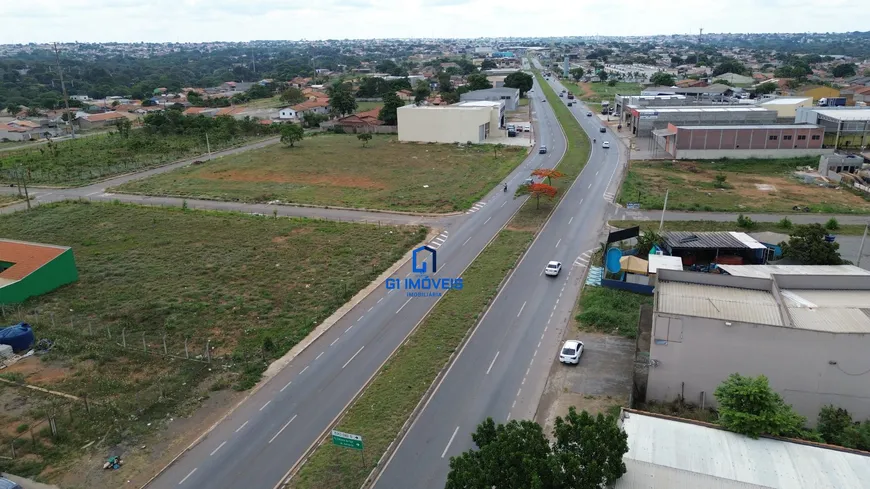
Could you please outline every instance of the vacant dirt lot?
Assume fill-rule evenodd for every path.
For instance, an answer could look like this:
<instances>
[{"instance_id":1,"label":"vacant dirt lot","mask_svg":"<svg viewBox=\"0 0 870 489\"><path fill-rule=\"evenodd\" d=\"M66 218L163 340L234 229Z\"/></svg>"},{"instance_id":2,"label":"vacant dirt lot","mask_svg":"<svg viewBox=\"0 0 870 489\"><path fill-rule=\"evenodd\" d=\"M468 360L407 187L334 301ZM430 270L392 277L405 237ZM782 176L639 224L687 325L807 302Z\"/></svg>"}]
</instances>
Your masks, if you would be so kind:
<instances>
[{"instance_id":1,"label":"vacant dirt lot","mask_svg":"<svg viewBox=\"0 0 870 489\"><path fill-rule=\"evenodd\" d=\"M466 210L502 180L526 156L526 149L510 147L496 150L493 146L480 145L461 147L456 145L399 143L394 136L376 136L365 145L354 135L320 135L305 139L292 148L279 144L136 181L121 186L118 191L148 194L249 202L279 202L401 211L443 213Z\"/></svg>"},{"instance_id":2,"label":"vacant dirt lot","mask_svg":"<svg viewBox=\"0 0 870 489\"><path fill-rule=\"evenodd\" d=\"M620 203L640 202L643 209L661 209L666 193L669 189L668 210L685 210L739 212L791 212L794 205L807 206L814 212L839 214L854 213L870 213L870 201L845 189L827 187L802 181L793 176L795 168L815 163L815 157L791 160L744 160L724 162L633 162L619 198ZM717 176L726 180L716 182Z\"/></svg>"}]
</instances>

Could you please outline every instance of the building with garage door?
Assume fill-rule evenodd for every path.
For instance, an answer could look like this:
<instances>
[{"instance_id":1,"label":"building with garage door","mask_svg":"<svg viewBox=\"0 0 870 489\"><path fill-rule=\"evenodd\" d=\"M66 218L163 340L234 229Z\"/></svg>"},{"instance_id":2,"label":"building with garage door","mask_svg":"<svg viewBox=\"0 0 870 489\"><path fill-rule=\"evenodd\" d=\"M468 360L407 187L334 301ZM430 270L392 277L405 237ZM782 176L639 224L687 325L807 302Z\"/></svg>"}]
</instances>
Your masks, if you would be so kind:
<instances>
[{"instance_id":1,"label":"building with garage door","mask_svg":"<svg viewBox=\"0 0 870 489\"><path fill-rule=\"evenodd\" d=\"M714 390L733 373L749 376L765 375L774 390L814 427L821 407L832 405L848 410L856 420L870 419L870 317L870 275L836 275L828 268L815 273L811 267L803 266L796 275L767 270L762 274L741 274L740 267L728 267L729 272L737 275L659 270L653 306L645 395L647 401L669 402L679 398L695 404L716 407Z\"/></svg>"},{"instance_id":2,"label":"building with garage door","mask_svg":"<svg viewBox=\"0 0 870 489\"><path fill-rule=\"evenodd\" d=\"M0 239L0 304L11 304L24 302L28 298L40 295L77 280L78 276L72 251L69 247Z\"/></svg>"}]
</instances>

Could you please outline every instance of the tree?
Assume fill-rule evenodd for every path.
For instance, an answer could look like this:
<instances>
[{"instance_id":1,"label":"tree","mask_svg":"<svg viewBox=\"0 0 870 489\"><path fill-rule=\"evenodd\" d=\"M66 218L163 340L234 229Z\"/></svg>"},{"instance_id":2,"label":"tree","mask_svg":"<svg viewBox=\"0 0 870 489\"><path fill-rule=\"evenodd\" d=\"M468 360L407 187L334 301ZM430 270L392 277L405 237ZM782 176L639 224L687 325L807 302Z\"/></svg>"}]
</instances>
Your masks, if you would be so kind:
<instances>
[{"instance_id":1,"label":"tree","mask_svg":"<svg viewBox=\"0 0 870 489\"><path fill-rule=\"evenodd\" d=\"M427 99L431 93L429 85L426 81L422 80L418 80L414 88L415 104L419 104L418 105Z\"/></svg>"},{"instance_id":2,"label":"tree","mask_svg":"<svg viewBox=\"0 0 870 489\"><path fill-rule=\"evenodd\" d=\"M525 195L528 195L536 199L536 209L539 209L540 198L543 196L548 198L551 200L555 197L558 191L555 187L546 184L536 183L519 185L516 190L514 198Z\"/></svg>"},{"instance_id":3,"label":"tree","mask_svg":"<svg viewBox=\"0 0 870 489\"><path fill-rule=\"evenodd\" d=\"M440 72L437 76L438 88L442 95L453 91L453 87L450 75L445 72Z\"/></svg>"},{"instance_id":4,"label":"tree","mask_svg":"<svg viewBox=\"0 0 870 489\"><path fill-rule=\"evenodd\" d=\"M466 77L466 86L472 91L492 88L492 85L484 74L477 73L473 73Z\"/></svg>"},{"instance_id":5,"label":"tree","mask_svg":"<svg viewBox=\"0 0 870 489\"><path fill-rule=\"evenodd\" d=\"M817 430L819 434L826 443L837 445L849 448L859 448L863 450L867 449L862 440L860 435L859 428L853 420L851 415L847 410L830 405L826 405L820 411L818 417Z\"/></svg>"},{"instance_id":6,"label":"tree","mask_svg":"<svg viewBox=\"0 0 870 489\"><path fill-rule=\"evenodd\" d=\"M598 72L597 73L598 78L599 76L600 81L604 82L607 81L609 75L607 71L602 70Z\"/></svg>"},{"instance_id":7,"label":"tree","mask_svg":"<svg viewBox=\"0 0 870 489\"><path fill-rule=\"evenodd\" d=\"M779 394L771 389L765 376L747 377L734 373L718 386L714 393L718 404L719 418L718 423L727 430L743 434L757 439L762 434L777 436L801 436L806 419L794 412L791 406L786 404Z\"/></svg>"},{"instance_id":8,"label":"tree","mask_svg":"<svg viewBox=\"0 0 870 489\"><path fill-rule=\"evenodd\" d=\"M715 77L722 74L729 73L740 74L742 75L748 73L748 69L741 63L735 59L730 58L726 58L725 60L715 67L712 73L712 76Z\"/></svg>"},{"instance_id":9,"label":"tree","mask_svg":"<svg viewBox=\"0 0 870 489\"><path fill-rule=\"evenodd\" d=\"M755 87L755 94L768 94L772 93L776 91L778 87L775 82L765 82L760 84Z\"/></svg>"},{"instance_id":10,"label":"tree","mask_svg":"<svg viewBox=\"0 0 870 489\"><path fill-rule=\"evenodd\" d=\"M457 91L452 91L450 92L442 92L440 95L441 99L444 104L452 104L460 102L460 93Z\"/></svg>"},{"instance_id":11,"label":"tree","mask_svg":"<svg viewBox=\"0 0 870 489\"><path fill-rule=\"evenodd\" d=\"M644 231L637 238L637 256L642 257L648 256L654 246L656 246L663 242L663 236L653 229Z\"/></svg>"},{"instance_id":12,"label":"tree","mask_svg":"<svg viewBox=\"0 0 870 489\"><path fill-rule=\"evenodd\" d=\"M304 129L299 124L284 124L280 130L280 142L294 148L294 143L302 140L304 136Z\"/></svg>"},{"instance_id":13,"label":"tree","mask_svg":"<svg viewBox=\"0 0 870 489\"><path fill-rule=\"evenodd\" d=\"M683 59L679 56L671 56L670 60L672 66L677 66L683 63Z\"/></svg>"},{"instance_id":14,"label":"tree","mask_svg":"<svg viewBox=\"0 0 870 489\"><path fill-rule=\"evenodd\" d=\"M302 117L302 121L304 126L310 128L319 127L321 123L328 119L327 115L313 112L305 112Z\"/></svg>"},{"instance_id":15,"label":"tree","mask_svg":"<svg viewBox=\"0 0 870 489\"><path fill-rule=\"evenodd\" d=\"M126 118L117 120L114 124L120 136L125 139L129 138L131 129L132 129L132 124L130 120Z\"/></svg>"},{"instance_id":16,"label":"tree","mask_svg":"<svg viewBox=\"0 0 870 489\"><path fill-rule=\"evenodd\" d=\"M856 65L853 63L846 63L835 66L832 71L832 75L837 78L842 78L854 76L856 75L857 69Z\"/></svg>"},{"instance_id":17,"label":"tree","mask_svg":"<svg viewBox=\"0 0 870 489\"><path fill-rule=\"evenodd\" d=\"M397 109L405 105L404 101L400 99L398 95L394 92L387 92L383 97L384 105L379 112L378 119L384 122L384 124L393 126L397 125Z\"/></svg>"},{"instance_id":18,"label":"tree","mask_svg":"<svg viewBox=\"0 0 870 489\"><path fill-rule=\"evenodd\" d=\"M342 116L353 113L357 108L357 103L355 98L351 92L349 86L345 84L337 83L330 88L329 93L330 97L329 104L331 112L338 116Z\"/></svg>"},{"instance_id":19,"label":"tree","mask_svg":"<svg viewBox=\"0 0 870 489\"><path fill-rule=\"evenodd\" d=\"M293 105L298 104L304 102L307 98L299 88L291 87L281 93L280 100L285 103Z\"/></svg>"},{"instance_id":20,"label":"tree","mask_svg":"<svg viewBox=\"0 0 870 489\"><path fill-rule=\"evenodd\" d=\"M794 259L805 265L838 265L842 263L839 253L839 244L835 242L829 242L825 241L826 231L821 224L815 223L796 226L788 241L781 243L784 256Z\"/></svg>"},{"instance_id":21,"label":"tree","mask_svg":"<svg viewBox=\"0 0 870 489\"><path fill-rule=\"evenodd\" d=\"M674 76L668 73L660 71L655 73L651 76L649 81L654 85L659 86L670 87L675 85L675 81Z\"/></svg>"},{"instance_id":22,"label":"tree","mask_svg":"<svg viewBox=\"0 0 870 489\"><path fill-rule=\"evenodd\" d=\"M9 115L14 117L21 109L21 107L16 104L12 103L8 104L5 108L7 112Z\"/></svg>"},{"instance_id":23,"label":"tree","mask_svg":"<svg viewBox=\"0 0 870 489\"><path fill-rule=\"evenodd\" d=\"M557 417L554 426L554 434L556 442L553 448L554 457L560 470L556 470L557 487L568 488L590 488L611 487L627 470L622 457L628 451L627 434L618 426L615 418L609 415L605 416L599 413L595 418L585 411L578 414L575 407L571 406L565 418Z\"/></svg>"},{"instance_id":24,"label":"tree","mask_svg":"<svg viewBox=\"0 0 870 489\"><path fill-rule=\"evenodd\" d=\"M481 69L484 70L494 69L498 67L496 64L493 60L489 59L484 59L481 65Z\"/></svg>"},{"instance_id":25,"label":"tree","mask_svg":"<svg viewBox=\"0 0 870 489\"><path fill-rule=\"evenodd\" d=\"M367 146L368 141L370 141L373 137L371 133L361 133L357 135L358 140L362 141L363 143L363 147Z\"/></svg>"},{"instance_id":26,"label":"tree","mask_svg":"<svg viewBox=\"0 0 870 489\"><path fill-rule=\"evenodd\" d=\"M517 71L506 76L504 83L504 87L512 88L516 88L520 90L520 96L523 97L528 91L532 89L533 83L533 79L532 75L523 72Z\"/></svg>"},{"instance_id":27,"label":"tree","mask_svg":"<svg viewBox=\"0 0 870 489\"><path fill-rule=\"evenodd\" d=\"M155 101L152 99L144 99L146 100L142 100L141 105L142 107L146 107L155 106L157 105Z\"/></svg>"},{"instance_id":28,"label":"tree","mask_svg":"<svg viewBox=\"0 0 870 489\"><path fill-rule=\"evenodd\" d=\"M554 169L539 168L531 172L531 176L542 178L547 178L547 185L552 185L552 179L557 179L565 176L564 173Z\"/></svg>"},{"instance_id":29,"label":"tree","mask_svg":"<svg viewBox=\"0 0 870 489\"><path fill-rule=\"evenodd\" d=\"M685 59L685 64L697 64L698 62L698 56L695 54L688 54Z\"/></svg>"},{"instance_id":30,"label":"tree","mask_svg":"<svg viewBox=\"0 0 870 489\"><path fill-rule=\"evenodd\" d=\"M583 76L585 72L582 68L578 67L577 68L573 68L569 71L570 75L574 78L575 81L579 81Z\"/></svg>"}]
</instances>

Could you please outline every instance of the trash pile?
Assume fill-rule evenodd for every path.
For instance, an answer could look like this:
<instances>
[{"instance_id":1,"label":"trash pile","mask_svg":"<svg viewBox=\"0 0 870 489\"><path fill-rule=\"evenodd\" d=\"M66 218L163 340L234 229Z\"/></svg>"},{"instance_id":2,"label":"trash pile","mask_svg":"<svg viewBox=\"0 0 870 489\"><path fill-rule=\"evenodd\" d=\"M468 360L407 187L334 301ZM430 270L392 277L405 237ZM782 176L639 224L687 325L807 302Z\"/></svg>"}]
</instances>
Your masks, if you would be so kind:
<instances>
[{"instance_id":1,"label":"trash pile","mask_svg":"<svg viewBox=\"0 0 870 489\"><path fill-rule=\"evenodd\" d=\"M117 470L123 465L123 461L120 456L113 456L108 458L106 462L104 463L103 468L105 470L111 469L112 470Z\"/></svg>"}]
</instances>

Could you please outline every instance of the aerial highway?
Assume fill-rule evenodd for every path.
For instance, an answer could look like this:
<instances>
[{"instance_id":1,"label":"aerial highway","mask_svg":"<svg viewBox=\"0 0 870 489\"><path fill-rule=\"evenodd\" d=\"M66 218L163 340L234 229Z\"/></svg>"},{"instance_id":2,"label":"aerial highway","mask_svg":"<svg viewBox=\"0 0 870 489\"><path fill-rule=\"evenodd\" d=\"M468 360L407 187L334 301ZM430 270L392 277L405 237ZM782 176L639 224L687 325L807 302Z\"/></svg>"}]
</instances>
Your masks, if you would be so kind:
<instances>
[{"instance_id":1,"label":"aerial highway","mask_svg":"<svg viewBox=\"0 0 870 489\"><path fill-rule=\"evenodd\" d=\"M599 133L603 123L582 104L576 104L570 109L590 138L596 138L588 163L506 283L423 409L376 480L375 487L379 489L408 488L443 489L449 469L449 459L474 446L470 436L479 423L489 416L499 423L512 419L533 419L551 365L558 354L559 342L582 284L583 270L588 262L588 251L598 248L604 218L609 204L604 195L611 196L617 184L622 146L612 132ZM563 263L562 273L555 277L543 276L543 269L551 259ZM564 87L552 80L551 85L558 93ZM602 149L603 140L610 143L610 149Z\"/></svg>"},{"instance_id":2,"label":"aerial highway","mask_svg":"<svg viewBox=\"0 0 870 489\"><path fill-rule=\"evenodd\" d=\"M289 470L316 443L337 417L434 305L436 299L425 297L408 298L403 290L390 292L382 287L363 300L205 436L148 484L149 488L269 489L281 485ZM566 147L564 136L551 108L537 96L532 99L537 145L547 145L549 153L539 154L536 148L506 179L511 189L506 193L498 186L464 215L445 221L431 245L437 249L438 277L458 277L510 218L526 199L513 199L513 190L535 168L552 167L561 159ZM553 256L575 255L566 264L571 264L576 256L577 242L571 242L573 233L566 236L561 248L551 249ZM525 320L543 307L543 302L529 297ZM412 271L410 262L395 273L398 278L409 276ZM536 268L534 280L540 268L535 260L525 259L523 268ZM419 479L410 484L384 487L419 487ZM559 287L556 281L549 281L546 288ZM503 376L504 363L495 374ZM485 407L472 412L489 412ZM575 222L586 221L578 216ZM503 359L510 359L507 350Z\"/></svg>"}]
</instances>

